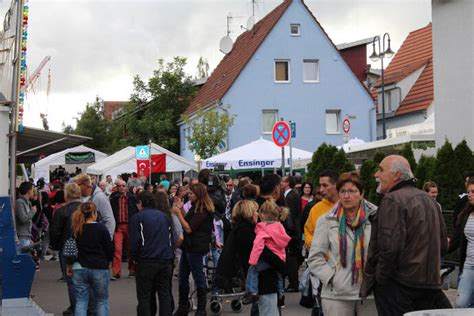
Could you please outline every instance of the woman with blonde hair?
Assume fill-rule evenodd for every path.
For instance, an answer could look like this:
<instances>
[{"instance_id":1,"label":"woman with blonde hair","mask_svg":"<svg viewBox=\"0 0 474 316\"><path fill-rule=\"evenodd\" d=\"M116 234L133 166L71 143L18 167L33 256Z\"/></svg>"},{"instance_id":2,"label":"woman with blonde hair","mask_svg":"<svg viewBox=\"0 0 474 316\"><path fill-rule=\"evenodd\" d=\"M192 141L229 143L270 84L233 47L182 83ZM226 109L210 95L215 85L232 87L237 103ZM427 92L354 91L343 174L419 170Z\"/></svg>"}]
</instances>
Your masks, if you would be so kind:
<instances>
[{"instance_id":1,"label":"woman with blonde hair","mask_svg":"<svg viewBox=\"0 0 474 316\"><path fill-rule=\"evenodd\" d=\"M80 205L78 209L72 214L72 235L76 241L78 252L77 261L68 266L68 275L72 277L76 301L74 315L79 316L86 316L88 307L90 289L94 295L95 309L98 316L104 316L109 315L108 292L108 286L110 277L109 272L109 267L114 255L114 248L108 230L104 224L96 222L97 218L97 209L95 204L91 202L87 202Z\"/></svg>"},{"instance_id":2,"label":"woman with blonde hair","mask_svg":"<svg viewBox=\"0 0 474 316\"><path fill-rule=\"evenodd\" d=\"M196 288L198 301L196 315L206 315L206 304L207 286L203 269L203 257L209 250L209 245L211 241L213 222L214 205L208 194L206 186L200 183L190 185L189 199L192 205L190 210L184 215L183 204L181 200L176 197L172 211L178 218L184 230L184 239L181 247L182 253L179 265L179 306L175 315L179 316L188 314L189 303L188 299L189 293L189 275L192 273Z\"/></svg>"}]
</instances>

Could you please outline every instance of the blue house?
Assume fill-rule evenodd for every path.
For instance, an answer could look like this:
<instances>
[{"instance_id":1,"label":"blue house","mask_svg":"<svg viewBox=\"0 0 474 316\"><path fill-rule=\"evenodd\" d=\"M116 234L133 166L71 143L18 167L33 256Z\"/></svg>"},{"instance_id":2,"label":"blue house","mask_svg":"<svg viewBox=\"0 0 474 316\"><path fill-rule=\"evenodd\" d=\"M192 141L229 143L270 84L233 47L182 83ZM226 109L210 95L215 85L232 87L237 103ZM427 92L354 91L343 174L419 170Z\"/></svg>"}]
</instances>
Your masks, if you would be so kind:
<instances>
[{"instance_id":1,"label":"blue house","mask_svg":"<svg viewBox=\"0 0 474 316\"><path fill-rule=\"evenodd\" d=\"M350 138L356 137L365 141L376 140L376 113L373 100L368 91L350 69L329 37L306 5L302 0L286 0L259 21L253 28L242 33L235 42L232 51L223 58L191 103L185 114L191 117L200 108L211 110L225 110L236 117L223 150L232 149L263 137L271 141L271 131L274 123L282 118L296 123L296 136L293 140L293 146L309 151L315 151L322 142L338 145L343 144L344 134L342 124L346 117L350 119ZM181 147L181 155L189 159L194 159L194 154L189 149L186 137L190 132L189 127L184 121L180 123Z\"/></svg>"}]
</instances>

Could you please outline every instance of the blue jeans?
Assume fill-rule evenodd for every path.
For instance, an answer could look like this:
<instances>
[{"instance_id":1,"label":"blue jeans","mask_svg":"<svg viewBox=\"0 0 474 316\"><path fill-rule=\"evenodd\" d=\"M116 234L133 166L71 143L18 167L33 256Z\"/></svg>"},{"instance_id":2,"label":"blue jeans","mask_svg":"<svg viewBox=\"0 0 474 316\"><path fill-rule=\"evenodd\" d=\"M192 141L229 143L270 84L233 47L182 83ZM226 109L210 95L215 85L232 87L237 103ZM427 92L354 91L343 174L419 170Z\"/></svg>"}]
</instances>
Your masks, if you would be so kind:
<instances>
[{"instance_id":1,"label":"blue jeans","mask_svg":"<svg viewBox=\"0 0 474 316\"><path fill-rule=\"evenodd\" d=\"M76 316L87 316L87 311L89 299L89 291L91 288L96 302L95 311L97 316L109 316L108 291L109 279L110 277L108 269L85 269L74 270L73 274L74 292L75 292L76 304L74 314Z\"/></svg>"},{"instance_id":2,"label":"blue jeans","mask_svg":"<svg viewBox=\"0 0 474 316\"><path fill-rule=\"evenodd\" d=\"M199 289L206 289L207 287L205 276L203 269L203 259L204 255L200 253L190 253L183 249L182 253L179 266L179 288L189 291L189 277L190 273L192 273L196 288Z\"/></svg>"},{"instance_id":3,"label":"blue jeans","mask_svg":"<svg viewBox=\"0 0 474 316\"><path fill-rule=\"evenodd\" d=\"M247 292L254 295L258 294L258 281L259 273L272 267L264 261L260 259L255 266L250 266L247 272L246 289ZM278 273L278 282L277 284L278 294L283 294L284 290L283 280L282 276Z\"/></svg>"},{"instance_id":4,"label":"blue jeans","mask_svg":"<svg viewBox=\"0 0 474 316\"><path fill-rule=\"evenodd\" d=\"M457 308L465 308L474 307L474 266L466 264L464 264L463 271L461 275L459 285L458 283L458 288L455 306Z\"/></svg>"},{"instance_id":5,"label":"blue jeans","mask_svg":"<svg viewBox=\"0 0 474 316\"><path fill-rule=\"evenodd\" d=\"M258 301L258 307L259 315L272 316L276 316L280 315L280 313L278 307L278 298L276 293L272 293L274 294L269 294L261 295Z\"/></svg>"}]
</instances>

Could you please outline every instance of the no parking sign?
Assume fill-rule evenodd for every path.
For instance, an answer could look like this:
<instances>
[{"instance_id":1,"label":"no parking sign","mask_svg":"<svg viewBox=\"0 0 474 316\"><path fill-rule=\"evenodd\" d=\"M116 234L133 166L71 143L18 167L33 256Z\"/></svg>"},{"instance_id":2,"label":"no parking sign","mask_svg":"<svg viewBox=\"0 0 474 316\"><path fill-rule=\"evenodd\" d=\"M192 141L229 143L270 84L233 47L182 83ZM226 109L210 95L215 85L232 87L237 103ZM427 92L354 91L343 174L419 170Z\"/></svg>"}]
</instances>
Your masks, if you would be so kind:
<instances>
[{"instance_id":1,"label":"no parking sign","mask_svg":"<svg viewBox=\"0 0 474 316\"><path fill-rule=\"evenodd\" d=\"M274 126L272 130L272 137L273 141L277 146L282 147L283 147L287 145L290 139L291 135L290 127L286 122L282 121L278 121Z\"/></svg>"}]
</instances>

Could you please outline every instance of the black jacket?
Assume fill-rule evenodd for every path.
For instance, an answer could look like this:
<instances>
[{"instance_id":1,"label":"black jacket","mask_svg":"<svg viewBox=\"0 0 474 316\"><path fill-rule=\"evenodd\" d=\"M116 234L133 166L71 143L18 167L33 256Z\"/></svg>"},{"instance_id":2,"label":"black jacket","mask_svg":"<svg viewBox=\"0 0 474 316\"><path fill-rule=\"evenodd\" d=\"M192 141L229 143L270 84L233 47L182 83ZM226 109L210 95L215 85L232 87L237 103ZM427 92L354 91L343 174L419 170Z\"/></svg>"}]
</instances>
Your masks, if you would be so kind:
<instances>
[{"instance_id":1,"label":"black jacket","mask_svg":"<svg viewBox=\"0 0 474 316\"><path fill-rule=\"evenodd\" d=\"M205 211L201 213L195 213L195 207L193 206L188 212L185 216L185 220L191 227L192 232L189 234L183 231L184 239L181 248L189 252L195 253L199 253L206 254L210 249L210 245L212 237L213 221L214 217L212 213Z\"/></svg>"},{"instance_id":2,"label":"black jacket","mask_svg":"<svg viewBox=\"0 0 474 316\"><path fill-rule=\"evenodd\" d=\"M466 224L472 211L474 210L470 209L466 209L459 213L459 218L455 218L455 226L454 235L450 241L449 246L448 252L452 252L459 248L460 258L460 265L459 267L461 273L466 259L467 249L467 243L468 245L467 239L464 232Z\"/></svg>"},{"instance_id":3,"label":"black jacket","mask_svg":"<svg viewBox=\"0 0 474 316\"><path fill-rule=\"evenodd\" d=\"M119 201L120 195L118 192L114 192L111 196L110 198L110 202L115 220L116 225L115 226L115 231L117 231L119 222L119 213L120 209L119 206ZM137 205L137 201L134 195L132 194L127 192L128 210L128 222L130 223L132 216L136 214L138 211Z\"/></svg>"},{"instance_id":4,"label":"black jacket","mask_svg":"<svg viewBox=\"0 0 474 316\"><path fill-rule=\"evenodd\" d=\"M301 218L301 198L293 189L285 196L285 204L289 209L289 215L286 221L285 229L287 227L287 232L292 239L290 242L290 247L292 247L291 244L301 240L302 235L301 224L300 222Z\"/></svg>"},{"instance_id":5,"label":"black jacket","mask_svg":"<svg viewBox=\"0 0 474 316\"><path fill-rule=\"evenodd\" d=\"M71 231L71 221L70 221L72 214L78 209L81 204L81 201L71 201L62 207L58 209L52 219L49 232L50 236L50 248L57 251L62 251L66 239L70 237Z\"/></svg>"},{"instance_id":6,"label":"black jacket","mask_svg":"<svg viewBox=\"0 0 474 316\"><path fill-rule=\"evenodd\" d=\"M236 276L238 269L242 271L244 278L250 265L248 263L254 240L256 236L254 231L255 225L245 220L241 220L234 224L226 244L220 257L216 271L216 276L217 286L221 288L226 288L232 278ZM278 276L277 271L283 274L286 272L286 267L284 262L267 248L265 246L260 258L272 266L272 269L259 273L259 294L268 294L277 292L277 286Z\"/></svg>"}]
</instances>

